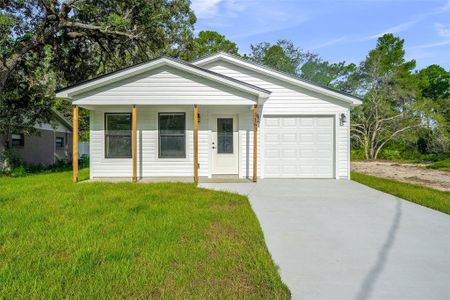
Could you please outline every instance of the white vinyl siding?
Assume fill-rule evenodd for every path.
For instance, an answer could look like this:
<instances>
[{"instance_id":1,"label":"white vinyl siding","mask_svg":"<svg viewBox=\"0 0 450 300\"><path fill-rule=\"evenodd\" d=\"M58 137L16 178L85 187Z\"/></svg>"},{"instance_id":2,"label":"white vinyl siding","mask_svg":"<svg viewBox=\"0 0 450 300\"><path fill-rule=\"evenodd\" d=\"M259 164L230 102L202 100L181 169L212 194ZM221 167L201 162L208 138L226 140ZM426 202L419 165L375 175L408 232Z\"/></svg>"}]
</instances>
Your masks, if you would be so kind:
<instances>
[{"instance_id":1,"label":"white vinyl siding","mask_svg":"<svg viewBox=\"0 0 450 300\"><path fill-rule=\"evenodd\" d=\"M336 178L349 178L349 150L348 135L349 115L350 107L342 102L326 96L303 89L281 81L264 74L259 73L222 61L217 61L202 66L202 67L213 71L257 86L268 90L272 92L270 97L265 102L263 106L261 120L264 116L283 115L334 115L336 119L336 132L335 136L336 140ZM344 126L340 126L338 119L341 113L347 114L347 122ZM264 158L260 150L259 157L259 162ZM264 144L258 148L260 149L265 148ZM258 174L265 175L265 170Z\"/></svg>"},{"instance_id":2,"label":"white vinyl siding","mask_svg":"<svg viewBox=\"0 0 450 300\"><path fill-rule=\"evenodd\" d=\"M193 106L137 106L137 125L138 129L137 140L138 149L137 156L138 177L193 177ZM210 155L211 143L209 124L209 116L217 114L237 114L239 126L239 146L240 158L239 177L246 177L252 174L252 133L253 129L251 119L252 113L249 106L200 106L199 143L199 176L207 177L211 175ZM132 159L106 159L104 149L104 112L130 112L132 107L120 106L98 106L90 113L90 150L91 178L106 177L131 177L132 171ZM158 112L186 112L186 158L158 158ZM247 144L247 135L250 140Z\"/></svg>"},{"instance_id":3,"label":"white vinyl siding","mask_svg":"<svg viewBox=\"0 0 450 300\"><path fill-rule=\"evenodd\" d=\"M126 103L141 105L146 104L152 104L163 105L170 101L171 104L185 105L194 103L199 105L206 104L240 105L245 104L252 105L257 100L255 96L247 94L206 79L169 67L162 67L134 76L123 81L119 81L76 96L74 99L76 104L81 105L102 105L103 102L109 105L122 105Z\"/></svg>"}]
</instances>

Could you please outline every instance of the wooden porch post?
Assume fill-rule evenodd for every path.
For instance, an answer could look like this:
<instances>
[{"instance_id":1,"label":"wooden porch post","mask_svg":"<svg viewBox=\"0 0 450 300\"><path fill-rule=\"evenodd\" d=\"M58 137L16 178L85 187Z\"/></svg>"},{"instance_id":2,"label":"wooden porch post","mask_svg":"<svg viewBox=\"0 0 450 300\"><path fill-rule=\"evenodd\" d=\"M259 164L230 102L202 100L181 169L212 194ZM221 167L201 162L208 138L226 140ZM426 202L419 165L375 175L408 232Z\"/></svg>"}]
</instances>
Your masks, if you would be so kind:
<instances>
[{"instance_id":1,"label":"wooden porch post","mask_svg":"<svg viewBox=\"0 0 450 300\"><path fill-rule=\"evenodd\" d=\"M137 114L136 105L133 105L132 108L132 166L133 170L132 177L132 181L133 183L137 182Z\"/></svg>"},{"instance_id":2,"label":"wooden porch post","mask_svg":"<svg viewBox=\"0 0 450 300\"><path fill-rule=\"evenodd\" d=\"M79 133L78 132L79 119L78 112L79 114L79 109L77 105L73 105L72 107L73 119L73 130L72 134L73 136L72 147L73 147L72 152L72 156L73 176L73 182L78 182L78 137Z\"/></svg>"},{"instance_id":3,"label":"wooden porch post","mask_svg":"<svg viewBox=\"0 0 450 300\"><path fill-rule=\"evenodd\" d=\"M258 125L257 114L257 108L256 104L253 108L253 179L252 177L254 183L255 182L257 181L257 129Z\"/></svg>"},{"instance_id":4,"label":"wooden porch post","mask_svg":"<svg viewBox=\"0 0 450 300\"><path fill-rule=\"evenodd\" d=\"M193 136L194 142L194 179L195 183L198 183L199 178L198 177L198 121L199 119L198 118L199 110L197 105L194 105L194 138Z\"/></svg>"}]
</instances>

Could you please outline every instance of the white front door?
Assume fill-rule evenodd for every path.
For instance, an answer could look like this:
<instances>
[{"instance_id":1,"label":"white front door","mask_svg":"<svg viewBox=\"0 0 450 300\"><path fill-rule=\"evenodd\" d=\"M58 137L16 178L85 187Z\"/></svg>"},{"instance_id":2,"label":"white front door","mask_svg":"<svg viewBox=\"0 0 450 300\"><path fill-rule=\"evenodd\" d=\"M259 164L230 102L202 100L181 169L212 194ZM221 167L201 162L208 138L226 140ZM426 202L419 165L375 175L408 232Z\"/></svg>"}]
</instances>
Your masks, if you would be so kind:
<instances>
[{"instance_id":1,"label":"white front door","mask_svg":"<svg viewBox=\"0 0 450 300\"><path fill-rule=\"evenodd\" d=\"M211 118L211 125L212 134L211 145L213 165L213 174L238 174L238 132L237 115L216 115Z\"/></svg>"}]
</instances>

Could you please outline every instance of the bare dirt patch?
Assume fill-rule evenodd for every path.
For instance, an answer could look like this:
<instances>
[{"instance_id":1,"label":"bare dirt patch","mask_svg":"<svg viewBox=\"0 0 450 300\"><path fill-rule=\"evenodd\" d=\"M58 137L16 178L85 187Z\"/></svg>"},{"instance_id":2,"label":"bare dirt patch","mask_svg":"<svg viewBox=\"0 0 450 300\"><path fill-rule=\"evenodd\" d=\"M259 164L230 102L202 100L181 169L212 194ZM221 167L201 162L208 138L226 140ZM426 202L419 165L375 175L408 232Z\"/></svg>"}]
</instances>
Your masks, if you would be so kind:
<instances>
[{"instance_id":1,"label":"bare dirt patch","mask_svg":"<svg viewBox=\"0 0 450 300\"><path fill-rule=\"evenodd\" d=\"M416 164L402 164L393 162L379 161L359 161L353 162L351 166L352 170L361 173L386 178L394 179L399 181L421 185L444 191L450 191L450 172L428 169L424 165Z\"/></svg>"}]
</instances>

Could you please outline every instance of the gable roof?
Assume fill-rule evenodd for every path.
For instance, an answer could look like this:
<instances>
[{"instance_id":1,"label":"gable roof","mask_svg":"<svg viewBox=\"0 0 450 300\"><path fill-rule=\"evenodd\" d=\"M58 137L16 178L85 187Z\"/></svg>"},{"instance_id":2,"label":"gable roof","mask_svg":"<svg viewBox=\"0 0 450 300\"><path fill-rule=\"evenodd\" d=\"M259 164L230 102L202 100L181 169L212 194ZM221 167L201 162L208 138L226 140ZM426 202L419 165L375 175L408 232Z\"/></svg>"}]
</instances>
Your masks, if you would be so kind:
<instances>
[{"instance_id":1,"label":"gable roof","mask_svg":"<svg viewBox=\"0 0 450 300\"><path fill-rule=\"evenodd\" d=\"M67 121L63 115L54 109L52 109L54 115L56 120L58 121L72 131L73 130L72 125L69 121Z\"/></svg>"},{"instance_id":2,"label":"gable roof","mask_svg":"<svg viewBox=\"0 0 450 300\"><path fill-rule=\"evenodd\" d=\"M109 73L60 89L56 91L56 97L63 98L71 98L75 95L89 91L105 85L125 79L162 66L169 66L210 80L262 98L267 98L271 92L267 90L245 82L208 70L202 68L187 62L177 59L165 56L161 56L152 60L131 66Z\"/></svg>"},{"instance_id":3,"label":"gable roof","mask_svg":"<svg viewBox=\"0 0 450 300\"><path fill-rule=\"evenodd\" d=\"M200 67L206 64L220 60L251 70L268 75L269 76L300 87L309 90L326 95L335 99L343 101L354 106L362 104L362 99L347 93L339 91L323 85L307 80L303 79L291 74L279 71L264 65L248 61L231 54L223 52L218 52L218 53L207 55L191 62Z\"/></svg>"}]
</instances>

